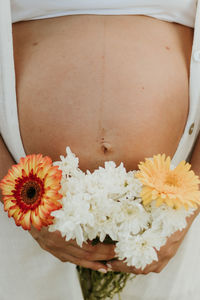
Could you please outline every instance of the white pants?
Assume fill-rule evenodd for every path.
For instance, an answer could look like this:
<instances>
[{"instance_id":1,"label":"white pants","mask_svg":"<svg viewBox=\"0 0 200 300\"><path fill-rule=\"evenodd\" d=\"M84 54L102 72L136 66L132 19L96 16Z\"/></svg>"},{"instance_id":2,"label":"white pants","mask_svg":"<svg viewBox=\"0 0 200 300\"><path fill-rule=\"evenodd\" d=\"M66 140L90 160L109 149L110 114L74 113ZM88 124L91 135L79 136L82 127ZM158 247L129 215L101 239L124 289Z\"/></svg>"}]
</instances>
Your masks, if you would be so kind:
<instances>
[{"instance_id":1,"label":"white pants","mask_svg":"<svg viewBox=\"0 0 200 300\"><path fill-rule=\"evenodd\" d=\"M18 300L83 300L81 290L78 279L76 270L74 264L60 262L60 261L49 253L41 249L40 247L30 234L22 229L16 226L13 219L9 219L7 215L3 210L3 206L0 202L0 286L0 300L9 300L13 299Z\"/></svg>"}]
</instances>

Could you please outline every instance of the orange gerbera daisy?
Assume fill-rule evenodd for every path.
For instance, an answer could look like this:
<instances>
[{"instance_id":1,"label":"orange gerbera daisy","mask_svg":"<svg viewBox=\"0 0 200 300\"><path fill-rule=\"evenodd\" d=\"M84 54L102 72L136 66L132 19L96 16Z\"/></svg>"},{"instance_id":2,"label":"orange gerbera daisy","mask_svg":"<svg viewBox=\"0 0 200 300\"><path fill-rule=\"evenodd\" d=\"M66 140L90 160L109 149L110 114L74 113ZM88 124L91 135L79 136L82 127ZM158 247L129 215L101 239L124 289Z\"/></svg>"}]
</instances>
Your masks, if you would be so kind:
<instances>
[{"instance_id":1,"label":"orange gerbera daisy","mask_svg":"<svg viewBox=\"0 0 200 300\"><path fill-rule=\"evenodd\" d=\"M36 155L29 155L24 158L21 158L19 164L13 165L7 174L0 183L0 187L2 191L4 203L4 210L8 212L8 216L14 218L17 226L21 226L26 230L30 230L31 224L39 230L44 226L47 226L53 223L53 218L50 214L52 211L60 209L62 206L59 200L63 197L58 192L60 189L60 182L62 173L57 166L52 166L52 160L48 157L44 157L40 154Z\"/></svg>"},{"instance_id":2,"label":"orange gerbera daisy","mask_svg":"<svg viewBox=\"0 0 200 300\"><path fill-rule=\"evenodd\" d=\"M139 164L139 170L136 176L139 179L143 185L141 195L144 205L147 205L154 200L156 201L157 207L164 203L171 207L175 208L179 208L183 206L187 209L190 207L197 207L197 204L200 204L200 192L198 189L198 185L200 182L199 177L195 175L191 169L190 171L191 165L183 161L175 168L172 171L170 168L171 161L170 157L166 157L165 154L161 155L160 154L153 157L153 159L147 159Z\"/></svg>"}]
</instances>

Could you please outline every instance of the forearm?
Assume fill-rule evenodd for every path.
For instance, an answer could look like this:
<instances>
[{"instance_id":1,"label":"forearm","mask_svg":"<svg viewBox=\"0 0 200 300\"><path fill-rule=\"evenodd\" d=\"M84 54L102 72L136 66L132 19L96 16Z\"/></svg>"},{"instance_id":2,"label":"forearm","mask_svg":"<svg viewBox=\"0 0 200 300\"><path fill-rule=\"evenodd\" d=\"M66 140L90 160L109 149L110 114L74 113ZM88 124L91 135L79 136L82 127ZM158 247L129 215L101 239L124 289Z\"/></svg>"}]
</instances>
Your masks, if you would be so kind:
<instances>
[{"instance_id":1,"label":"forearm","mask_svg":"<svg viewBox=\"0 0 200 300\"><path fill-rule=\"evenodd\" d=\"M6 147L0 134L0 180L6 175L11 166L15 163L12 157ZM2 197L1 190L0 193L0 201L3 202Z\"/></svg>"}]
</instances>

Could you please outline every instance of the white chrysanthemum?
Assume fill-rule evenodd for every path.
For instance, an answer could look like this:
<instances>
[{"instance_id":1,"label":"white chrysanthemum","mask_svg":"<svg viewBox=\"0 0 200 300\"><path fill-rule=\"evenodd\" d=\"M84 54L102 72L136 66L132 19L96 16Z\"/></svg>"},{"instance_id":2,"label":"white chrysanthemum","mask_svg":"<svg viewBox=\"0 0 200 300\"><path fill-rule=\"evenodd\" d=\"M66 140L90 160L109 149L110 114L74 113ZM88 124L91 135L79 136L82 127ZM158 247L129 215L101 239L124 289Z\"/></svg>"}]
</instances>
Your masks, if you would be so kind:
<instances>
[{"instance_id":1,"label":"white chrysanthemum","mask_svg":"<svg viewBox=\"0 0 200 300\"><path fill-rule=\"evenodd\" d=\"M90 204L87 200L82 198L82 195L77 196L73 197L69 193L66 198L63 198L63 206L60 210L52 212L52 216L54 216L55 220L54 224L50 226L50 231L60 230L62 236L66 236L67 241L71 239L76 239L79 246L82 246L82 243L87 241L84 238L83 230L83 226L86 224L92 226L94 225L94 217L90 210Z\"/></svg>"},{"instance_id":2,"label":"white chrysanthemum","mask_svg":"<svg viewBox=\"0 0 200 300\"><path fill-rule=\"evenodd\" d=\"M98 235L100 239L100 241L103 241L105 239L106 235L109 235L112 240L115 241L119 239L119 230L120 230L118 226L118 218L121 212L121 203L110 200L107 202L112 203L112 206L108 207L104 206L105 208L104 212L102 212L102 214L104 218L101 217L101 215L98 215L95 220L96 220L96 226L98 229L99 230Z\"/></svg>"},{"instance_id":3,"label":"white chrysanthemum","mask_svg":"<svg viewBox=\"0 0 200 300\"><path fill-rule=\"evenodd\" d=\"M62 209L53 212L54 220L54 224L49 226L50 231L59 230L66 240L75 239L80 247L84 241L92 240L98 237L102 243L108 235L112 240L117 242L116 247L116 252L120 259L125 259L128 265L143 269L154 260L157 260L157 251L166 243L167 237L176 231L185 228L187 224L186 217L191 215L194 210L190 209L187 211L184 209L175 210L164 204L158 207L153 202L144 207L140 197L142 189L142 185L139 179L135 178L138 171L127 172L122 162L118 167L113 161L105 162L105 167L100 167L92 173L88 171L85 173L78 168L79 160L71 151L69 147L66 148L67 156L61 157L61 161L53 164L58 165L62 172L61 188L60 192L63 196L62 201L63 205Z\"/></svg>"},{"instance_id":4,"label":"white chrysanthemum","mask_svg":"<svg viewBox=\"0 0 200 300\"><path fill-rule=\"evenodd\" d=\"M134 266L139 269L144 269L147 265L152 263L153 261L157 261L158 259L157 253L155 249L155 248L159 249L161 245L165 243L165 239L161 237L151 230L150 229L141 234L129 237L129 239L120 240L116 245L116 250L115 250L118 255L119 259L124 260L124 258L128 266Z\"/></svg>"},{"instance_id":5,"label":"white chrysanthemum","mask_svg":"<svg viewBox=\"0 0 200 300\"><path fill-rule=\"evenodd\" d=\"M67 176L74 176L74 177L78 176L79 177L84 175L84 174L78 167L79 163L79 159L72 153L69 147L66 148L66 152L67 156L66 157L62 156L60 156L61 161L54 162L54 166L55 165L59 166L59 169L62 170L62 176L65 180Z\"/></svg>"},{"instance_id":6,"label":"white chrysanthemum","mask_svg":"<svg viewBox=\"0 0 200 300\"><path fill-rule=\"evenodd\" d=\"M150 216L145 210L143 206L139 203L140 201L135 200L129 201L131 200L124 200L122 203L121 207L121 211L118 216L118 225L120 233L119 234L120 237L125 237L129 234L137 234L141 231L148 228L150 220Z\"/></svg>"},{"instance_id":7,"label":"white chrysanthemum","mask_svg":"<svg viewBox=\"0 0 200 300\"><path fill-rule=\"evenodd\" d=\"M187 222L186 217L188 217L194 213L194 209L191 208L187 210L183 208L177 209L172 208L166 205L162 205L158 207L156 205L155 201L151 203L151 205L152 225L153 228L158 229L163 233L161 234L165 236L169 236L171 235L178 230L182 230L183 229L187 226Z\"/></svg>"}]
</instances>

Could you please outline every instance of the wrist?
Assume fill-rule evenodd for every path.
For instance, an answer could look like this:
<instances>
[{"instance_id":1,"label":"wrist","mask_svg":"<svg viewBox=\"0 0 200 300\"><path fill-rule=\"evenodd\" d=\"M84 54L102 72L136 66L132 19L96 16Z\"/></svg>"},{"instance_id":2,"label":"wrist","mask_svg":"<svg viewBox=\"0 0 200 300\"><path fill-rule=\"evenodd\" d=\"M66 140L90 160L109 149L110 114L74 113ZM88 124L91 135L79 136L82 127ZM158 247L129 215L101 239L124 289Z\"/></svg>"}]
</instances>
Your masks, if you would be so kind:
<instances>
[{"instance_id":1,"label":"wrist","mask_svg":"<svg viewBox=\"0 0 200 300\"><path fill-rule=\"evenodd\" d=\"M4 202L3 201L3 198L0 190L0 203L1 201L3 205Z\"/></svg>"}]
</instances>

